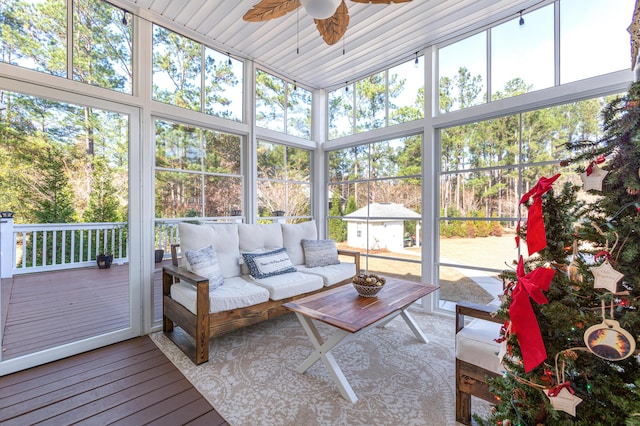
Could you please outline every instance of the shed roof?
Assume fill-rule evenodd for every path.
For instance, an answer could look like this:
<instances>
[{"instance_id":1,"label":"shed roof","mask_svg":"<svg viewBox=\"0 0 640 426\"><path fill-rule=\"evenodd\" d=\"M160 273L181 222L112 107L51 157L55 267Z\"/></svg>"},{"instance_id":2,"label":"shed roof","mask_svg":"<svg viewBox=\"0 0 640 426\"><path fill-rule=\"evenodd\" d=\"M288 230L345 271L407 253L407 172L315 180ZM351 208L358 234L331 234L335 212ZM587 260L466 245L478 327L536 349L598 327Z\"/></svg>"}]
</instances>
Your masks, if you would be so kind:
<instances>
[{"instance_id":1,"label":"shed roof","mask_svg":"<svg viewBox=\"0 0 640 426\"><path fill-rule=\"evenodd\" d=\"M361 208L345 216L343 220L352 221L358 221L371 220L396 219L421 219L421 215L414 211L396 203L372 203L367 206Z\"/></svg>"}]
</instances>

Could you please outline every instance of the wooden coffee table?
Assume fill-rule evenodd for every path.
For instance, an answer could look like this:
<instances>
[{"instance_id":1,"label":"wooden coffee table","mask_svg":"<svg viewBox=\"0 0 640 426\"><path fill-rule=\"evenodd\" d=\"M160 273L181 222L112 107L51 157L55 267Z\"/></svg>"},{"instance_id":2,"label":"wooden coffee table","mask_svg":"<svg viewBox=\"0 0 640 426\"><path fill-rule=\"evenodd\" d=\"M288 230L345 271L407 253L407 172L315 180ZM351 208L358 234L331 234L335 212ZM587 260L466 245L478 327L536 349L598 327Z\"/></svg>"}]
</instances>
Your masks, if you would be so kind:
<instances>
[{"instance_id":1,"label":"wooden coffee table","mask_svg":"<svg viewBox=\"0 0 640 426\"><path fill-rule=\"evenodd\" d=\"M345 377L330 351L349 338L365 332L373 327L381 327L400 314L418 339L425 344L429 342L407 310L410 305L419 299L437 290L440 287L395 279L387 279L387 283L377 296L370 298L360 297L353 286L349 284L283 304L287 308L295 312L300 322L314 346L315 350L304 362L297 367L296 372L303 373L319 360L323 362L344 398L351 402L357 402L357 397ZM322 321L336 329L325 342L312 320Z\"/></svg>"}]
</instances>

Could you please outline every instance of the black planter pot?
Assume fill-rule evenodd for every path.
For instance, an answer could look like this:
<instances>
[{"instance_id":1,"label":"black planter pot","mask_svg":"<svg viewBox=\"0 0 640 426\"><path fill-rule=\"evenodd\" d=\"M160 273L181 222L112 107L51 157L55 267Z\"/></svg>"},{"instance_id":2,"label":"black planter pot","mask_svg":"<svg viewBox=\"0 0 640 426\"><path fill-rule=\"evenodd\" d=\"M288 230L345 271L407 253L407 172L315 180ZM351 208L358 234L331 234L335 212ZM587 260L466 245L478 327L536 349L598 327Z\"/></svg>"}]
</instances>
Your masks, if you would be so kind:
<instances>
[{"instance_id":1,"label":"black planter pot","mask_svg":"<svg viewBox=\"0 0 640 426\"><path fill-rule=\"evenodd\" d=\"M164 254L164 250L162 249L156 249L154 253L155 255L155 263L161 263L163 260Z\"/></svg>"},{"instance_id":2,"label":"black planter pot","mask_svg":"<svg viewBox=\"0 0 640 426\"><path fill-rule=\"evenodd\" d=\"M110 268L113 261L113 255L111 254L98 254L96 260L99 269L108 269Z\"/></svg>"}]
</instances>

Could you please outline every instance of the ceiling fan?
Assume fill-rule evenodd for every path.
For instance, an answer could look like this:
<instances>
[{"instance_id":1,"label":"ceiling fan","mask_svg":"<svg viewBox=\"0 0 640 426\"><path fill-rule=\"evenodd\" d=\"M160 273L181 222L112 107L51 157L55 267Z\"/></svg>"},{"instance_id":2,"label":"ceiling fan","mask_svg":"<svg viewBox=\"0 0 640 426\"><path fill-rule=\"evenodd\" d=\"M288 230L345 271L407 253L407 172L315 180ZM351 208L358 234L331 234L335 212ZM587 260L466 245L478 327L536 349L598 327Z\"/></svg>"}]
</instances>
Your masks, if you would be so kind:
<instances>
[{"instance_id":1,"label":"ceiling fan","mask_svg":"<svg viewBox=\"0 0 640 426\"><path fill-rule=\"evenodd\" d=\"M348 10L344 0L260 0L260 2L254 5L243 17L244 20L250 22L261 22L281 17L290 12L302 6L309 15L313 17L317 28L321 36L328 45L332 45L339 41L345 33L349 23L349 19ZM350 0L357 3L380 4L403 3L413 1L411 0Z\"/></svg>"}]
</instances>

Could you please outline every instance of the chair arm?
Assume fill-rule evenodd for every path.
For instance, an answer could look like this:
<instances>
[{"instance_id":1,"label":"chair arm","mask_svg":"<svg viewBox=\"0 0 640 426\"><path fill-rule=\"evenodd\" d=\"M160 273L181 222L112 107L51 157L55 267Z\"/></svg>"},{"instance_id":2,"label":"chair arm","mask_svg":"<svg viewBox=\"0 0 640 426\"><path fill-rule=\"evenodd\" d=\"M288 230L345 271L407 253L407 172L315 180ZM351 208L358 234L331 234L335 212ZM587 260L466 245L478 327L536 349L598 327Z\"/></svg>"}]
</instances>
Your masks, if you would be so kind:
<instances>
[{"instance_id":1,"label":"chair arm","mask_svg":"<svg viewBox=\"0 0 640 426\"><path fill-rule=\"evenodd\" d=\"M484 305L465 301L461 301L456 303L456 333L464 328L465 316L470 316L474 318L478 318L484 320L498 323L502 323L504 320L496 315L498 307L490 305Z\"/></svg>"},{"instance_id":2,"label":"chair arm","mask_svg":"<svg viewBox=\"0 0 640 426\"><path fill-rule=\"evenodd\" d=\"M178 249L180 245L180 244L175 243L177 244L171 244L171 253L172 265L177 266L179 266L178 257Z\"/></svg>"},{"instance_id":3,"label":"chair arm","mask_svg":"<svg viewBox=\"0 0 640 426\"><path fill-rule=\"evenodd\" d=\"M360 252L355 250L338 249L338 255L340 255L349 256L354 258L354 262L356 266L356 274L357 276L360 272Z\"/></svg>"},{"instance_id":4,"label":"chair arm","mask_svg":"<svg viewBox=\"0 0 640 426\"><path fill-rule=\"evenodd\" d=\"M167 265L163 267L163 296L170 297L170 289L172 285L178 281L182 281L194 285L196 288L196 307L198 317L208 315L209 311L209 279L188 271L185 269L172 265Z\"/></svg>"}]
</instances>

